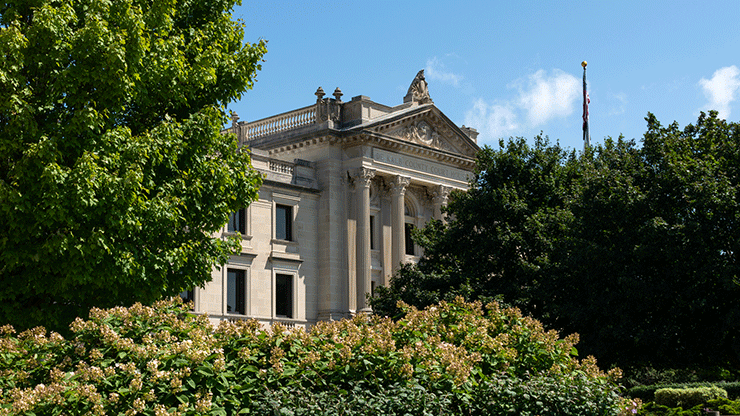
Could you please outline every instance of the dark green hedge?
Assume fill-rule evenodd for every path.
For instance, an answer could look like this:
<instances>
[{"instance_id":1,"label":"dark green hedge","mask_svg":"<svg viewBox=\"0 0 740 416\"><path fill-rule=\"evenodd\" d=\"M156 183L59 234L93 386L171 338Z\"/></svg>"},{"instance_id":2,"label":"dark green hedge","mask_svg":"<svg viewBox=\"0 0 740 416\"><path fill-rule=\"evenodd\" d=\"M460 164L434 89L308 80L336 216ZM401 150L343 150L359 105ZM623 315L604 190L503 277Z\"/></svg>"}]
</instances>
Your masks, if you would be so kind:
<instances>
[{"instance_id":1,"label":"dark green hedge","mask_svg":"<svg viewBox=\"0 0 740 416\"><path fill-rule=\"evenodd\" d=\"M740 382L697 382L695 383L684 383L664 384L645 386L636 386L627 390L626 395L633 398L638 398L645 402L653 401L654 397L654 393L657 389L666 388L682 388L707 387L716 386L726 390L730 399L736 399L740 398Z\"/></svg>"}]
</instances>

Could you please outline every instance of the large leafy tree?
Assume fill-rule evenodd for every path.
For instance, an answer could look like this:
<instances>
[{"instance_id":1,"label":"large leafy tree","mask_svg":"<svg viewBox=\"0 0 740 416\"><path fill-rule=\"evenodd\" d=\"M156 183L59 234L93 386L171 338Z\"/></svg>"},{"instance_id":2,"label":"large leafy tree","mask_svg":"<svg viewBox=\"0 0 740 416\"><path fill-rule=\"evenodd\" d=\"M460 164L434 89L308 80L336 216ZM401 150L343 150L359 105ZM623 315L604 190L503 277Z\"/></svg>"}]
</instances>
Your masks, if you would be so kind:
<instances>
[{"instance_id":1,"label":"large leafy tree","mask_svg":"<svg viewBox=\"0 0 740 416\"><path fill-rule=\"evenodd\" d=\"M682 129L675 123L663 127L652 114L647 117L648 127L640 148L630 144L604 145L584 163L589 171L582 185L582 192L572 210L577 223L572 229L556 275L562 300L554 313L560 316L562 325L581 332L586 346L612 362L640 365L649 362L659 366L728 365L740 370L740 310L735 299L740 295L738 252L740 241L740 177L737 166L740 161L740 125L718 119L713 112L708 116L702 114L695 124Z\"/></svg>"},{"instance_id":2,"label":"large leafy tree","mask_svg":"<svg viewBox=\"0 0 740 416\"><path fill-rule=\"evenodd\" d=\"M421 308L460 295L471 300L497 298L530 312L544 306L534 301L533 294L541 289L540 274L550 266L552 254L571 219L569 208L571 184L579 174L575 154L555 145L551 146L547 139L538 135L532 148L521 138L500 143L500 148L496 150L486 146L478 153L476 172L468 191L453 194L447 207L450 220L447 224L434 220L418 233L417 240L424 249L424 256L418 266L406 265L390 287L380 289L381 296L373 300L375 309L380 312L393 314L397 298Z\"/></svg>"},{"instance_id":3,"label":"large leafy tree","mask_svg":"<svg viewBox=\"0 0 740 416\"><path fill-rule=\"evenodd\" d=\"M40 324L57 329L93 306L105 307L137 301L148 302L206 282L214 264L223 264L234 243L211 237L232 211L254 200L261 178L250 168L249 155L239 151L234 136L219 134L226 119L225 106L252 87L266 44L243 44L243 24L232 20L233 0L58 0L23 0L0 3L0 284L0 322L10 322L21 328Z\"/></svg>"},{"instance_id":4,"label":"large leafy tree","mask_svg":"<svg viewBox=\"0 0 740 416\"><path fill-rule=\"evenodd\" d=\"M422 307L461 294L469 299L496 298L517 306L554 327L581 335L581 352L592 354L609 363L627 366L649 363L658 366L684 366L729 363L740 369L740 310L735 301L740 294L738 252L740 229L740 125L719 120L713 112L682 130L675 123L664 128L651 114L647 116L648 128L640 147L631 141L609 139L584 153L575 155L538 137L530 148L523 139L511 140L498 149L484 148L480 153L475 177L468 192L455 194L449 205L449 223L433 222L416 235L425 252L419 266L405 266L387 288L381 288L373 304L380 313L393 314L397 299Z\"/></svg>"}]
</instances>

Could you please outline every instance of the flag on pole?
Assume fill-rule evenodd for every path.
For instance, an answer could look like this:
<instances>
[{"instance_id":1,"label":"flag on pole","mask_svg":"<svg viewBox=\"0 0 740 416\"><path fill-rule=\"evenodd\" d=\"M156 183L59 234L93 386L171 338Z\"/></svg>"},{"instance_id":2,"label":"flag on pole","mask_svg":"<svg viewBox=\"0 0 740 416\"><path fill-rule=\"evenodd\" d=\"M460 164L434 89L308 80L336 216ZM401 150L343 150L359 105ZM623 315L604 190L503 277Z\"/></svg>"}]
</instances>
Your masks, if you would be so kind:
<instances>
[{"instance_id":1,"label":"flag on pole","mask_svg":"<svg viewBox=\"0 0 740 416\"><path fill-rule=\"evenodd\" d=\"M583 60L582 65L584 71L583 74L583 130L584 150L590 146L589 116L589 112L588 105L590 104L590 100L587 89L586 70L587 62Z\"/></svg>"}]
</instances>

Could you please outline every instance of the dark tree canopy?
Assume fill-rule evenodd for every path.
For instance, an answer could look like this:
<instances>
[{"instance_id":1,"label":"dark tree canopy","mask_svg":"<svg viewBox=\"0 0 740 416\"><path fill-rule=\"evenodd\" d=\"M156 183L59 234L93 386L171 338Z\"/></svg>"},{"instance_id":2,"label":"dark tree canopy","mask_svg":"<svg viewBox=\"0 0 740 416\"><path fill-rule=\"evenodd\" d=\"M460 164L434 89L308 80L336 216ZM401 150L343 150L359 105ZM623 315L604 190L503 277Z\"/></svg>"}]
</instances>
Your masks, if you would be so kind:
<instances>
[{"instance_id":1,"label":"dark tree canopy","mask_svg":"<svg viewBox=\"0 0 740 416\"><path fill-rule=\"evenodd\" d=\"M632 141L610 139L584 153L569 152L538 137L531 148L524 139L512 139L497 150L487 147L481 150L475 177L468 192L455 194L448 206L449 224L433 222L416 235L425 252L420 265L404 267L387 289L382 287L372 304L379 313L393 314L395 302L400 299L420 307L461 294L469 299L499 298L566 332L579 332L581 339L580 353L593 354L605 363L629 366L650 363L657 366L728 365L740 370L740 315L738 278L740 269L737 256L740 251L740 124L719 120L714 112L681 130L676 123L662 127L651 113L646 119L649 127L639 147Z\"/></svg>"},{"instance_id":2,"label":"dark tree canopy","mask_svg":"<svg viewBox=\"0 0 740 416\"><path fill-rule=\"evenodd\" d=\"M251 168L248 154L239 151L234 136L219 134L226 120L225 106L252 87L266 44L243 44L243 23L232 21L233 0L177 0L169 2L137 0L31 0L0 3L0 282L0 324L10 322L20 328L38 325L58 329L93 306L104 307L150 301L205 283L214 264L223 264L235 243L212 238L212 234L224 224L229 213L253 201L262 179Z\"/></svg>"}]
</instances>

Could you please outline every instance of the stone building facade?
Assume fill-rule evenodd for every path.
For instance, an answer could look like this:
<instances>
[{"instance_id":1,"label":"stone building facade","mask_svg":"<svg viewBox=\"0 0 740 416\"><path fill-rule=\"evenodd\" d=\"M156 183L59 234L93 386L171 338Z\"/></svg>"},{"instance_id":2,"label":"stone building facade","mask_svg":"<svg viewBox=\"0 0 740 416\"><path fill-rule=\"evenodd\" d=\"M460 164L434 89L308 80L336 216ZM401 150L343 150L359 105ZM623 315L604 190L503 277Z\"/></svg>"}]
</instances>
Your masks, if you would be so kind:
<instances>
[{"instance_id":1,"label":"stone building facade","mask_svg":"<svg viewBox=\"0 0 740 416\"><path fill-rule=\"evenodd\" d=\"M222 231L222 236L240 233L242 250L220 269L214 269L211 282L191 293L197 313L207 313L212 320L254 318L265 324L280 322L290 327L306 327L319 320L335 320L370 311L366 295L372 293L377 285L386 285L401 263L417 261L421 253L410 239L411 229L422 226L431 218L443 219L440 209L452 189L466 189L475 161L477 132L472 128L455 126L432 102L421 70L400 105L392 107L374 102L365 96L357 96L345 102L338 87L329 99L320 87L316 92L316 102L309 106L254 122L240 122L235 114L230 131L236 133L240 144L251 149L253 167L264 174L264 182L257 201L233 215Z\"/></svg>"}]
</instances>

